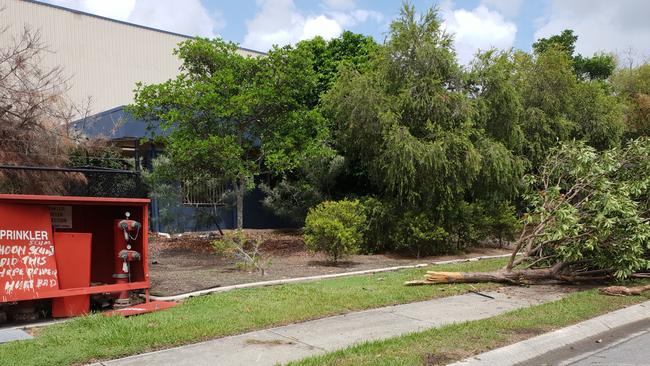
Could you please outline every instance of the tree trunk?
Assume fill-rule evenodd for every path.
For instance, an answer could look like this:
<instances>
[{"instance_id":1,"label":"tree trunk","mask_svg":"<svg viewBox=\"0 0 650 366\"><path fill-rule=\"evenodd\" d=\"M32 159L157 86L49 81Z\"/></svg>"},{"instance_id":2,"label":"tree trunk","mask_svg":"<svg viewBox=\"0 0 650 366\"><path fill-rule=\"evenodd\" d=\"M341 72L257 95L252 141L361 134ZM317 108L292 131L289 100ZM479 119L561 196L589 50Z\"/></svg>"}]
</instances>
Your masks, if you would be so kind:
<instances>
[{"instance_id":1,"label":"tree trunk","mask_svg":"<svg viewBox=\"0 0 650 366\"><path fill-rule=\"evenodd\" d=\"M235 187L236 203L236 228L241 230L243 227L243 210L244 194L245 190L244 186L245 184L243 180L239 179L234 182Z\"/></svg>"},{"instance_id":2,"label":"tree trunk","mask_svg":"<svg viewBox=\"0 0 650 366\"><path fill-rule=\"evenodd\" d=\"M537 281L558 279L555 273L550 269L534 269L530 270L503 271L487 272L444 272L428 271L424 281L410 281L405 284L410 285L420 285L446 283L475 283L486 282L509 283L521 283L524 281Z\"/></svg>"},{"instance_id":3,"label":"tree trunk","mask_svg":"<svg viewBox=\"0 0 650 366\"><path fill-rule=\"evenodd\" d=\"M573 283L575 282L603 280L611 278L611 270L599 270L577 273L563 273L563 269L568 265L564 262L560 262L549 268L513 270L504 269L492 272L448 272L428 271L425 276L425 280L409 281L405 282L405 285L422 285L446 283L472 283L489 282L519 284L531 283L551 280Z\"/></svg>"}]
</instances>

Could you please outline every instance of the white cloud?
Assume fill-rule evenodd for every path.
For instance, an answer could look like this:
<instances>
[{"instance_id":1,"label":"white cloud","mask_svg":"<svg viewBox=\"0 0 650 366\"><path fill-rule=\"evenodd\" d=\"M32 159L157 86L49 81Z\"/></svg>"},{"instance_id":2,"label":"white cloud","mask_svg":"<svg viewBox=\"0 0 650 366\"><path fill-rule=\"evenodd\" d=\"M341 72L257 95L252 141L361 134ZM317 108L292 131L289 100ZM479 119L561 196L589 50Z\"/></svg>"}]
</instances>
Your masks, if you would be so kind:
<instances>
[{"instance_id":1,"label":"white cloud","mask_svg":"<svg viewBox=\"0 0 650 366\"><path fill-rule=\"evenodd\" d=\"M346 27L351 27L364 22L371 20L378 23L382 22L384 19L384 15L378 11L362 9L355 9L347 12L332 10L328 10L327 14L337 21L341 26Z\"/></svg>"},{"instance_id":2,"label":"white cloud","mask_svg":"<svg viewBox=\"0 0 650 366\"><path fill-rule=\"evenodd\" d=\"M480 5L473 10L459 9L453 9L450 1L441 6L441 15L443 19L443 25L446 31L454 35L454 44L460 64L468 64L479 49L484 50L494 47L502 49L507 49L513 46L517 30L516 25L512 22L506 20L499 12L488 9L485 5Z\"/></svg>"},{"instance_id":3,"label":"white cloud","mask_svg":"<svg viewBox=\"0 0 650 366\"><path fill-rule=\"evenodd\" d=\"M186 0L182 1L170 0L114 0L110 1L102 0L50 0L51 3L110 18L183 34L213 37L225 24L223 17L219 18L214 16L220 13L210 14L202 4L200 0Z\"/></svg>"},{"instance_id":4,"label":"white cloud","mask_svg":"<svg viewBox=\"0 0 650 366\"><path fill-rule=\"evenodd\" d=\"M322 13L315 14L302 12L296 8L293 0L257 0L258 5L262 7L252 20L247 21L247 31L243 43L244 47L265 51L275 44L282 46L318 36L328 39L334 38L340 35L345 27L350 27L371 20L379 22L383 19L383 15L377 11L356 8L355 0L324 0Z\"/></svg>"},{"instance_id":5,"label":"white cloud","mask_svg":"<svg viewBox=\"0 0 650 366\"><path fill-rule=\"evenodd\" d=\"M217 30L223 28L224 24L217 24L208 11L202 4L200 0L186 0L182 1L172 0L137 0L136 4L133 11L129 17L129 21L162 29L190 35L196 35L210 37L214 37Z\"/></svg>"},{"instance_id":6,"label":"white cloud","mask_svg":"<svg viewBox=\"0 0 650 366\"><path fill-rule=\"evenodd\" d=\"M342 29L338 22L334 20L323 15L321 15L314 18L308 18L305 22L302 35L301 35L300 39L310 39L320 35L321 36L326 39L330 39L336 37L342 33Z\"/></svg>"},{"instance_id":7,"label":"white cloud","mask_svg":"<svg viewBox=\"0 0 650 366\"><path fill-rule=\"evenodd\" d=\"M136 0L118 0L114 1L92 0L52 0L50 1L45 1L53 4L86 12L114 19L122 20L126 20L133 9L135 5Z\"/></svg>"},{"instance_id":8,"label":"white cloud","mask_svg":"<svg viewBox=\"0 0 650 366\"><path fill-rule=\"evenodd\" d=\"M647 17L650 12L650 2L645 0L610 1L604 0L576 0L572 1L552 0L550 15L544 19L535 34L536 39L560 33L563 29L573 29L579 37L576 46L576 51L586 56L601 51L611 51L625 57L628 49L633 48L632 56L635 62L643 62L650 54L643 54L650 49L650 28Z\"/></svg>"},{"instance_id":9,"label":"white cloud","mask_svg":"<svg viewBox=\"0 0 650 366\"><path fill-rule=\"evenodd\" d=\"M514 17L518 15L522 4L524 0L482 0L481 4L498 11L502 14L508 17Z\"/></svg>"}]
</instances>

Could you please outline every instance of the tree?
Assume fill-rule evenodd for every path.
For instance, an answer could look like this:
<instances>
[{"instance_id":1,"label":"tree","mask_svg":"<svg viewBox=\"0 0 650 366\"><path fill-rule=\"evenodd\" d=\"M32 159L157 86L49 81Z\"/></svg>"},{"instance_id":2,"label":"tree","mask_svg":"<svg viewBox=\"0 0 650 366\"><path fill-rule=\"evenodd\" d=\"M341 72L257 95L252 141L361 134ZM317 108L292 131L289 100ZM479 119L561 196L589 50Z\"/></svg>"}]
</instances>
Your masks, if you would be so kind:
<instances>
[{"instance_id":1,"label":"tree","mask_svg":"<svg viewBox=\"0 0 650 366\"><path fill-rule=\"evenodd\" d=\"M308 106L313 107L317 106L320 100L321 95L327 91L336 79L338 74L338 70L341 65L346 65L358 69L363 69L367 64L371 56L378 46L372 37L359 34L348 31L344 31L339 37L326 41L322 37L318 36L312 39L299 42L296 46L296 48L307 51L311 54L313 69L317 76L318 82L307 102Z\"/></svg>"},{"instance_id":2,"label":"tree","mask_svg":"<svg viewBox=\"0 0 650 366\"><path fill-rule=\"evenodd\" d=\"M525 137L522 128L522 117L524 110L523 97L517 87L517 68L514 60L515 54L509 51L498 51L493 49L478 54L472 63L469 76L471 92L475 100L478 114L477 122L491 138L504 144L508 149L517 153L521 153L525 141Z\"/></svg>"},{"instance_id":3,"label":"tree","mask_svg":"<svg viewBox=\"0 0 650 366\"><path fill-rule=\"evenodd\" d=\"M501 142L516 154L524 157L528 162L529 169L535 170L544 160L550 150L561 142L580 139L599 149L606 149L619 145L625 129L622 105L604 81L579 78L575 74L571 58L562 47L538 47L534 55L521 52L492 50L479 54L473 63L469 77L470 89L477 108L479 125L493 138Z\"/></svg>"},{"instance_id":4,"label":"tree","mask_svg":"<svg viewBox=\"0 0 650 366\"><path fill-rule=\"evenodd\" d=\"M524 226L507 265L501 272L483 274L473 273L429 273L426 283L495 281L500 282L520 282L552 279L569 282L615 278L621 280L629 277L637 271L649 268L650 238L650 139L642 138L630 142L627 146L601 152L580 142L564 144L553 152L542 166L539 173L527 177L528 190L527 199L531 209L523 218Z\"/></svg>"},{"instance_id":5,"label":"tree","mask_svg":"<svg viewBox=\"0 0 650 366\"><path fill-rule=\"evenodd\" d=\"M236 197L238 229L243 227L243 198L247 189L252 186L254 177L264 171L280 172L296 168L303 157L321 148L326 131L322 117L316 112L305 107L303 101L316 85L317 80L307 53L290 47L272 49L267 55L256 58L243 56L237 53L237 45L217 39L197 38L180 43L174 52L182 61L179 76L160 84L146 85L138 84L135 93L135 103L129 108L137 118L161 120L163 128L171 132L167 140L166 153L179 180L195 182L219 178L232 185Z\"/></svg>"},{"instance_id":6,"label":"tree","mask_svg":"<svg viewBox=\"0 0 650 366\"><path fill-rule=\"evenodd\" d=\"M75 146L75 142L68 134L68 126L77 111L65 96L68 87L62 68L43 68L42 57L47 48L41 41L39 32L26 27L17 37L0 49L0 159L4 165L24 166L63 167L68 163L68 153ZM64 194L70 184L85 184L85 177L78 173L67 173L51 171L43 172L18 169L1 169L0 174L0 189L6 193L41 194ZM2 29L0 36L9 38L7 30Z\"/></svg>"},{"instance_id":7,"label":"tree","mask_svg":"<svg viewBox=\"0 0 650 366\"><path fill-rule=\"evenodd\" d=\"M551 49L555 49L563 52L571 58L574 71L578 77L593 80L606 80L614 71L616 67L616 60L613 54L602 53L596 54L591 57L585 57L579 54L575 55L575 45L579 37L574 34L573 30L567 29L562 31L560 35L554 35L548 38L542 38L538 40L532 45L533 51L537 54L543 53Z\"/></svg>"},{"instance_id":8,"label":"tree","mask_svg":"<svg viewBox=\"0 0 650 366\"><path fill-rule=\"evenodd\" d=\"M301 161L300 166L292 171L284 173L280 181L274 185L261 184L260 187L266 195L262 204L278 216L285 217L299 224L303 224L309 209L321 202L331 198L335 193L333 189L337 179L344 167L344 158L330 148L323 148L320 154L312 154Z\"/></svg>"},{"instance_id":9,"label":"tree","mask_svg":"<svg viewBox=\"0 0 650 366\"><path fill-rule=\"evenodd\" d=\"M633 137L646 136L650 135L650 64L645 63L634 68L620 70L612 76L611 80L615 90L623 100L626 106L626 110L625 117L628 137Z\"/></svg>"},{"instance_id":10,"label":"tree","mask_svg":"<svg viewBox=\"0 0 650 366\"><path fill-rule=\"evenodd\" d=\"M435 10L431 9L418 18L413 6L405 4L399 18L393 22L386 43L378 49L366 68L361 70L344 66L337 81L323 97L323 112L331 121L337 149L345 158L348 166L354 167L355 178L359 180L367 179L366 192L375 192L386 201L394 202L403 217L413 217L411 232L426 230L436 232L434 236L423 235L421 242L430 247L431 251L445 251L433 244L450 238L444 218L467 198L473 201L490 196L506 196L513 193L523 172L522 162L495 137L487 135L477 121L473 101L468 95L465 76L455 57L452 37L444 32ZM419 246L413 250L423 253L427 251ZM474 189L480 186L491 189Z\"/></svg>"},{"instance_id":11,"label":"tree","mask_svg":"<svg viewBox=\"0 0 650 366\"><path fill-rule=\"evenodd\" d=\"M336 149L332 136L328 136L327 143L319 153L302 159L298 168L283 172L277 177L278 182L272 185L262 183L261 188L265 193L264 206L277 215L286 217L297 223L303 223L309 209L322 201L335 198L342 198L346 194L356 189L340 178L346 174L346 168L350 168L345 159ZM327 41L320 37L299 42L296 47L298 51L307 53L311 59L312 67L317 79L316 87L308 94L303 102L306 108L318 109L321 101L321 97L332 85L338 77L338 70L342 66L356 70L364 70L378 46L371 37L346 31L338 37Z\"/></svg>"}]
</instances>

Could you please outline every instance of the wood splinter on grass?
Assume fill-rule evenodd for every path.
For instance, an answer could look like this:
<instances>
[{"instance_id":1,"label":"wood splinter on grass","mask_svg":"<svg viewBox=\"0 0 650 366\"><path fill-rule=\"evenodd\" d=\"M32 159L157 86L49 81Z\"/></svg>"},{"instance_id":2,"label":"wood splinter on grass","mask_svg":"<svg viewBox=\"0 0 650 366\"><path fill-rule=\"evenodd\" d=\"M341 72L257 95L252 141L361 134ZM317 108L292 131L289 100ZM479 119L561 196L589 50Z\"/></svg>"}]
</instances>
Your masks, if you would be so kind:
<instances>
[{"instance_id":1,"label":"wood splinter on grass","mask_svg":"<svg viewBox=\"0 0 650 366\"><path fill-rule=\"evenodd\" d=\"M650 290L650 285L643 286L630 287L622 286L612 286L599 289L601 293L612 296L629 296L633 295L636 296L640 295L644 292Z\"/></svg>"}]
</instances>

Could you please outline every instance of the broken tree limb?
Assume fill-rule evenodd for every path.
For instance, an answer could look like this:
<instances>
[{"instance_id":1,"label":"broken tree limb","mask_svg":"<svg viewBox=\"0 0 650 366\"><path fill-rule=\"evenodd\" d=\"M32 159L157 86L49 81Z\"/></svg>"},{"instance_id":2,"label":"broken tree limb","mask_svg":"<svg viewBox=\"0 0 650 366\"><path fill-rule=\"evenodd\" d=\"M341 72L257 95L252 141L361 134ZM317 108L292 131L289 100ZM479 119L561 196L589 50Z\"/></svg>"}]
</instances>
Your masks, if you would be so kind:
<instances>
[{"instance_id":1,"label":"broken tree limb","mask_svg":"<svg viewBox=\"0 0 650 366\"><path fill-rule=\"evenodd\" d=\"M410 286L421 285L457 283L478 283L487 282L517 284L516 285L547 281L578 282L601 280L611 278L611 270L599 270L583 272L573 272L565 273L563 270L567 268L568 264L561 262L549 268L527 269L512 270L504 269L498 271L488 272L459 272L427 271L423 281L409 281L404 284Z\"/></svg>"},{"instance_id":2,"label":"broken tree limb","mask_svg":"<svg viewBox=\"0 0 650 366\"><path fill-rule=\"evenodd\" d=\"M640 295L644 292L650 290L650 283L649 285L639 286L634 287L618 286L611 286L599 289L601 293L612 296L629 296L633 295L636 296Z\"/></svg>"},{"instance_id":3,"label":"broken tree limb","mask_svg":"<svg viewBox=\"0 0 650 366\"><path fill-rule=\"evenodd\" d=\"M519 284L530 281L538 281L556 279L554 274L551 269L531 269L527 270L522 270L487 272L448 272L428 271L425 276L425 280L428 284L445 283L470 283L493 282L500 283Z\"/></svg>"}]
</instances>

